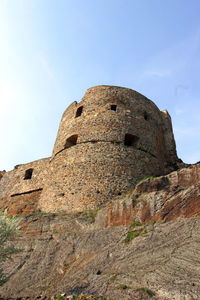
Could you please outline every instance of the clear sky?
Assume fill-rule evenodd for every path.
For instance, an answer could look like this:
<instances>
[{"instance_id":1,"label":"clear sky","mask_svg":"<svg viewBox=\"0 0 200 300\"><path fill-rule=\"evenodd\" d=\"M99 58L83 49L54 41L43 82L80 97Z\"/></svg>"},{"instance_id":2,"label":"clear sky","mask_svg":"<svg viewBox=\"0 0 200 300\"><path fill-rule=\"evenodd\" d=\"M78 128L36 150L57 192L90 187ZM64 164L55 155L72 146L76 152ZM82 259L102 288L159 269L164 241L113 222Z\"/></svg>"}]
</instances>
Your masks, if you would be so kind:
<instances>
[{"instance_id":1,"label":"clear sky","mask_svg":"<svg viewBox=\"0 0 200 300\"><path fill-rule=\"evenodd\" d=\"M17 164L24 163L50 156L55 140L61 116L67 106L73 101L80 101L86 89L92 86L104 84L122 86L136 90L155 102L159 109L168 109L172 119L177 148L178 156L188 163L193 163L200 160L200 7L200 0L0 0L0 157L0 170L10 170Z\"/></svg>"}]
</instances>

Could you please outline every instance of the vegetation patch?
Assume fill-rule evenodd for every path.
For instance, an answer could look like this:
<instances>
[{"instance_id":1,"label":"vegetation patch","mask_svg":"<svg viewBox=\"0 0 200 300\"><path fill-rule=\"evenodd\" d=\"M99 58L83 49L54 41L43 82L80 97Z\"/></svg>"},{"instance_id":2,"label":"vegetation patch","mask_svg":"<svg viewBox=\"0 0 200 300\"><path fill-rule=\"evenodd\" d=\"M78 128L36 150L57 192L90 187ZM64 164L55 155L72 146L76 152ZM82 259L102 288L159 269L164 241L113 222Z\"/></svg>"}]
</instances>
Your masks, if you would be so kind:
<instances>
[{"instance_id":1,"label":"vegetation patch","mask_svg":"<svg viewBox=\"0 0 200 300\"><path fill-rule=\"evenodd\" d=\"M95 221L95 218L98 211L99 210L86 210L82 212L84 213L83 214L86 218L86 219L92 223L96 222Z\"/></svg>"},{"instance_id":2,"label":"vegetation patch","mask_svg":"<svg viewBox=\"0 0 200 300\"><path fill-rule=\"evenodd\" d=\"M131 288L125 284L119 284L117 288L120 289L125 290L129 288Z\"/></svg>"},{"instance_id":3,"label":"vegetation patch","mask_svg":"<svg viewBox=\"0 0 200 300\"><path fill-rule=\"evenodd\" d=\"M140 235L140 232L136 231L131 231L133 232L128 232L127 236L124 241L126 243L127 243L136 237Z\"/></svg>"},{"instance_id":4,"label":"vegetation patch","mask_svg":"<svg viewBox=\"0 0 200 300\"><path fill-rule=\"evenodd\" d=\"M114 274L114 276L113 274L109 280L110 283L112 283L116 280L117 276L117 274Z\"/></svg>"},{"instance_id":5,"label":"vegetation patch","mask_svg":"<svg viewBox=\"0 0 200 300\"><path fill-rule=\"evenodd\" d=\"M130 242L130 241L139 236L145 237L146 236L151 232L152 232L154 228L152 223L145 225L140 223L140 221L133 221L130 226L126 237L124 241L126 243Z\"/></svg>"},{"instance_id":6,"label":"vegetation patch","mask_svg":"<svg viewBox=\"0 0 200 300\"><path fill-rule=\"evenodd\" d=\"M53 213L41 211L42 210L37 210L33 211L29 213L25 213L19 216L20 217L33 216L48 215L52 215Z\"/></svg>"},{"instance_id":7,"label":"vegetation patch","mask_svg":"<svg viewBox=\"0 0 200 300\"><path fill-rule=\"evenodd\" d=\"M7 259L11 259L13 254L14 254L18 253L22 251L21 249L16 249L13 244L8 244L8 242L12 242L19 234L19 229L18 225L19 221L15 217L9 218L7 216L7 210L4 211L6 212L0 212L0 286L4 284L9 278L6 274L3 273L2 263L6 261Z\"/></svg>"},{"instance_id":8,"label":"vegetation patch","mask_svg":"<svg viewBox=\"0 0 200 300\"><path fill-rule=\"evenodd\" d=\"M79 294L81 295L73 295L71 299L74 300L105 300L107 299L101 296L89 295L83 294ZM67 298L60 298L62 299L58 299L58 300L65 299Z\"/></svg>"},{"instance_id":9,"label":"vegetation patch","mask_svg":"<svg viewBox=\"0 0 200 300\"><path fill-rule=\"evenodd\" d=\"M55 234L53 235L58 234L60 233L56 230L55 230L51 232L53 233L51 234Z\"/></svg>"},{"instance_id":10,"label":"vegetation patch","mask_svg":"<svg viewBox=\"0 0 200 300\"><path fill-rule=\"evenodd\" d=\"M147 288L142 287L137 289L139 290L137 291L141 291L147 294L152 297L155 296L155 293L151 291L151 290Z\"/></svg>"},{"instance_id":11,"label":"vegetation patch","mask_svg":"<svg viewBox=\"0 0 200 300\"><path fill-rule=\"evenodd\" d=\"M154 178L154 176L145 176L142 178L137 181L136 180L136 184L142 183L141 182L146 180L150 178Z\"/></svg>"},{"instance_id":12,"label":"vegetation patch","mask_svg":"<svg viewBox=\"0 0 200 300\"><path fill-rule=\"evenodd\" d=\"M139 221L133 221L130 226L130 228L134 228L140 226L142 226L142 223Z\"/></svg>"}]
</instances>

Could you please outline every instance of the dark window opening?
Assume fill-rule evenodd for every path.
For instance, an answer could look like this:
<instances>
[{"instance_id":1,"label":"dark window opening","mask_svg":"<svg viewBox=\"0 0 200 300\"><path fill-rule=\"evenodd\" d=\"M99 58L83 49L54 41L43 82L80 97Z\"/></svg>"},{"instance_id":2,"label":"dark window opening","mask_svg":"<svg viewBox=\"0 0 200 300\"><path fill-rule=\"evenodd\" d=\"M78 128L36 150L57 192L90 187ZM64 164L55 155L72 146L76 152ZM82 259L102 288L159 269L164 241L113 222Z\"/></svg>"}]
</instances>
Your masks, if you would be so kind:
<instances>
[{"instance_id":1,"label":"dark window opening","mask_svg":"<svg viewBox=\"0 0 200 300\"><path fill-rule=\"evenodd\" d=\"M76 118L80 116L81 116L81 115L83 111L83 106L81 106L77 109L76 114L75 118L76 116Z\"/></svg>"},{"instance_id":2,"label":"dark window opening","mask_svg":"<svg viewBox=\"0 0 200 300\"><path fill-rule=\"evenodd\" d=\"M144 119L147 120L148 120L148 115L146 111L144 113Z\"/></svg>"},{"instance_id":3,"label":"dark window opening","mask_svg":"<svg viewBox=\"0 0 200 300\"><path fill-rule=\"evenodd\" d=\"M95 273L98 275L101 275L102 272L99 270Z\"/></svg>"},{"instance_id":4,"label":"dark window opening","mask_svg":"<svg viewBox=\"0 0 200 300\"><path fill-rule=\"evenodd\" d=\"M130 134L125 134L124 145L129 146L136 146L139 139L137 136Z\"/></svg>"},{"instance_id":5,"label":"dark window opening","mask_svg":"<svg viewBox=\"0 0 200 300\"><path fill-rule=\"evenodd\" d=\"M116 111L117 105L113 105L115 104L111 105L111 110Z\"/></svg>"},{"instance_id":6,"label":"dark window opening","mask_svg":"<svg viewBox=\"0 0 200 300\"><path fill-rule=\"evenodd\" d=\"M33 169L32 168L25 171L24 181L25 180L27 180L32 178Z\"/></svg>"},{"instance_id":7,"label":"dark window opening","mask_svg":"<svg viewBox=\"0 0 200 300\"><path fill-rule=\"evenodd\" d=\"M66 194L63 193L61 193L57 195L59 196L57 197L62 197Z\"/></svg>"},{"instance_id":8,"label":"dark window opening","mask_svg":"<svg viewBox=\"0 0 200 300\"><path fill-rule=\"evenodd\" d=\"M78 135L73 135L67 139L65 144L64 149L71 148L69 147L73 146L77 144Z\"/></svg>"}]
</instances>

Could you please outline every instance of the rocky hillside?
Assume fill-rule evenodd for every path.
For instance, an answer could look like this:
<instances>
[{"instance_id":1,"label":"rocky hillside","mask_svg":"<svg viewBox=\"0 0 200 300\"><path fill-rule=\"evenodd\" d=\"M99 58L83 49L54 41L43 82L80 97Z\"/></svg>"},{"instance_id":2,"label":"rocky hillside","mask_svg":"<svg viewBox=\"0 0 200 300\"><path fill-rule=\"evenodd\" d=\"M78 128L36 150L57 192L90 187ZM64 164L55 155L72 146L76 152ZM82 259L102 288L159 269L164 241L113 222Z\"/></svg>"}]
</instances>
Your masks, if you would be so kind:
<instances>
[{"instance_id":1,"label":"rocky hillside","mask_svg":"<svg viewBox=\"0 0 200 300\"><path fill-rule=\"evenodd\" d=\"M0 297L5 298L35 297L48 298L54 296L59 299L68 297L63 295L75 295L86 294L105 297L107 299L188 299L200 299L200 282L199 278L200 270L200 164L196 164L161 177L143 179L136 185L135 189L121 195L98 211L89 211L73 214L47 214L36 211L34 205L30 204L29 215L20 215L21 235L16 241L16 245L23 250L14 256L12 261L7 262L4 266L4 271L10 274L10 278L0 289ZM20 204L12 204L12 211L16 211L15 206ZM21 202L21 212L25 211Z\"/></svg>"}]
</instances>

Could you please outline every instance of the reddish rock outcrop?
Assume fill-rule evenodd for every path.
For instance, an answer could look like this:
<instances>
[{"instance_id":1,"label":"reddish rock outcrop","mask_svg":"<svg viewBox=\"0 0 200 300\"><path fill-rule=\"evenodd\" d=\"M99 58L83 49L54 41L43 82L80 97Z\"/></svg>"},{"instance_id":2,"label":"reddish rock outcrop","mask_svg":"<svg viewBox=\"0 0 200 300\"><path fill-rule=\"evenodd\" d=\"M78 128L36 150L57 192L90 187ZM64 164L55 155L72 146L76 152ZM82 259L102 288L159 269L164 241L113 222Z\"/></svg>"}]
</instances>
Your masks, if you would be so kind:
<instances>
[{"instance_id":1,"label":"reddish rock outcrop","mask_svg":"<svg viewBox=\"0 0 200 300\"><path fill-rule=\"evenodd\" d=\"M171 173L165 176L157 177L151 177L138 183L133 191L127 195L123 195L118 199L111 202L108 208L104 209L104 213L100 212L102 218L106 211L106 217L104 218L105 226L130 225L135 220L139 220L143 223L156 222L175 221L178 217L183 217L187 218L196 216L200 216L200 163L199 163Z\"/></svg>"}]
</instances>

